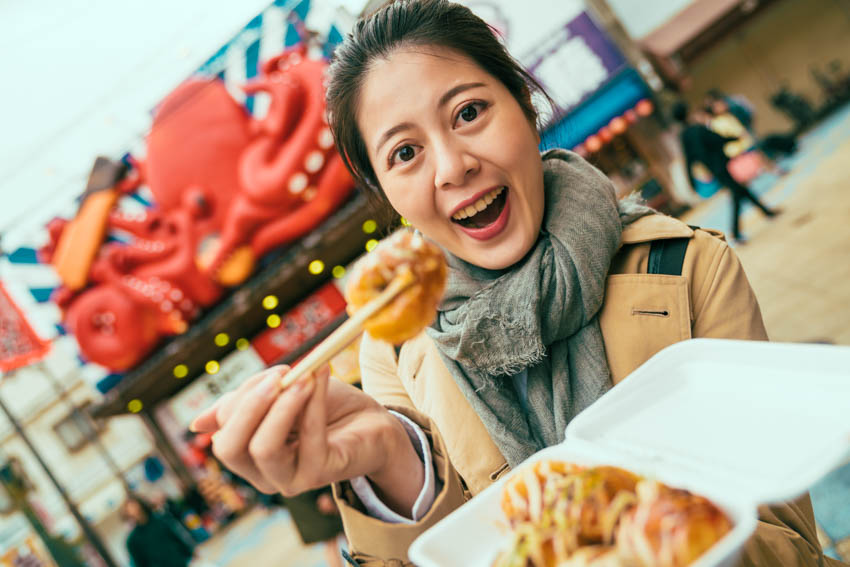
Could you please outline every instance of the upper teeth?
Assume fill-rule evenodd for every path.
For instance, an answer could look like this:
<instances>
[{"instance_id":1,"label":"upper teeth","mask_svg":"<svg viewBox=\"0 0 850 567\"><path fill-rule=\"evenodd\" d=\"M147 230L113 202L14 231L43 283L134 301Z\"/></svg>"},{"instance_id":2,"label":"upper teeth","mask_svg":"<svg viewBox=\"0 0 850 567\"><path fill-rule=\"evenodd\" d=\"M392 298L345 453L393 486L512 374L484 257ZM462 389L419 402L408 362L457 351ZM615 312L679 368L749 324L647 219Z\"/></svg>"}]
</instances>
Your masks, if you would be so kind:
<instances>
[{"instance_id":1,"label":"upper teeth","mask_svg":"<svg viewBox=\"0 0 850 567\"><path fill-rule=\"evenodd\" d=\"M452 217L455 220L461 220L472 216L483 210L497 198L505 188L503 187L499 187L480 198L474 203L463 208L457 211Z\"/></svg>"}]
</instances>

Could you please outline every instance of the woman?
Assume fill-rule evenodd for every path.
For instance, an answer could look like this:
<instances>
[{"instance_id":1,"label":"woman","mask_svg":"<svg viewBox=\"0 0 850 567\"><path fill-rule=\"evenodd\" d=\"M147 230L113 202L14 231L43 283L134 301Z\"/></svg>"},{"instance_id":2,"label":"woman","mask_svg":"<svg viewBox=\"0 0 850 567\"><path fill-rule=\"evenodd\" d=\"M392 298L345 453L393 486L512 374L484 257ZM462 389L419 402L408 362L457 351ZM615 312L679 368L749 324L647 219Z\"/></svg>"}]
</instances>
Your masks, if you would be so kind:
<instances>
[{"instance_id":1,"label":"woman","mask_svg":"<svg viewBox=\"0 0 850 567\"><path fill-rule=\"evenodd\" d=\"M464 7L441 0L400 0L358 22L352 35L337 50L328 82L328 118L340 150L358 183L389 204L446 252L452 269L447 293L435 325L395 351L391 345L365 337L360 351L363 392L327 379L327 371L280 393L278 384L285 367L266 370L197 418L192 427L215 432L214 450L223 461L262 490L291 494L332 482L353 556L363 565L407 564L406 550L416 536L538 449L562 441L565 423L662 347L692 336L766 339L758 306L739 263L718 233L694 229L636 204L617 204L612 186L602 174L573 154L559 149L540 156L531 95L538 85L508 54L486 25ZM822 553L816 539L810 504L806 500L764 511L763 521L746 554L745 565L821 565ZM687 243L680 276L646 274L652 241Z\"/></svg>"}]
</instances>

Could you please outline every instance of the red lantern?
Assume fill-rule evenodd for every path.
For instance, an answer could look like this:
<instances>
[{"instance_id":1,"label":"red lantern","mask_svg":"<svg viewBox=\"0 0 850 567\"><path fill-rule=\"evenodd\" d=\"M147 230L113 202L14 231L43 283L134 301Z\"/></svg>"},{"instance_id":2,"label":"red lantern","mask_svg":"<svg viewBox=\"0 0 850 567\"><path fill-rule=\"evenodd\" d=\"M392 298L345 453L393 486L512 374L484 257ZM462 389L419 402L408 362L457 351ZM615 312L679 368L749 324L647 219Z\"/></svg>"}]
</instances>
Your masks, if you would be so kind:
<instances>
[{"instance_id":1,"label":"red lantern","mask_svg":"<svg viewBox=\"0 0 850 567\"><path fill-rule=\"evenodd\" d=\"M636 122L638 118L637 114L633 109L629 109L624 113L624 117L628 123L634 123Z\"/></svg>"},{"instance_id":2,"label":"red lantern","mask_svg":"<svg viewBox=\"0 0 850 567\"><path fill-rule=\"evenodd\" d=\"M609 124L609 127L615 136L621 134L627 129L627 124L626 120L622 117L619 116L612 119Z\"/></svg>"},{"instance_id":3,"label":"red lantern","mask_svg":"<svg viewBox=\"0 0 850 567\"><path fill-rule=\"evenodd\" d=\"M598 135L603 143L609 143L613 138L613 134L610 128L605 126L599 130Z\"/></svg>"},{"instance_id":4,"label":"red lantern","mask_svg":"<svg viewBox=\"0 0 850 567\"><path fill-rule=\"evenodd\" d=\"M579 144L573 148L573 151L582 157L586 157L590 154L584 144Z\"/></svg>"},{"instance_id":5,"label":"red lantern","mask_svg":"<svg viewBox=\"0 0 850 567\"><path fill-rule=\"evenodd\" d=\"M601 139L596 135L590 135L585 141L584 145L589 153L593 153L599 151L603 145Z\"/></svg>"},{"instance_id":6,"label":"red lantern","mask_svg":"<svg viewBox=\"0 0 850 567\"><path fill-rule=\"evenodd\" d=\"M651 101L647 99L643 99L638 102L635 108L639 116L649 116L653 111L653 105Z\"/></svg>"}]
</instances>

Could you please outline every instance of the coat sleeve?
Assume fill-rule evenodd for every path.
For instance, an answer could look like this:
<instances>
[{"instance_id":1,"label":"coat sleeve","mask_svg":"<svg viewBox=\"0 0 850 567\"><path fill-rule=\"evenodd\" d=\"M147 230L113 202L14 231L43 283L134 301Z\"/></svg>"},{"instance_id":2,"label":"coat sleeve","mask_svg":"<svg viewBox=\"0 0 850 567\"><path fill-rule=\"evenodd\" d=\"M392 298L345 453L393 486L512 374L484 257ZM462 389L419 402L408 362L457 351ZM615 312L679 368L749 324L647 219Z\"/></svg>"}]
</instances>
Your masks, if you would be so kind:
<instances>
[{"instance_id":1,"label":"coat sleeve","mask_svg":"<svg viewBox=\"0 0 850 567\"><path fill-rule=\"evenodd\" d=\"M415 411L414 405L398 376L398 365L393 346L389 343L372 338L368 333L364 333L361 340L359 359L361 378L361 384L364 391L383 405L401 406Z\"/></svg>"},{"instance_id":2,"label":"coat sleeve","mask_svg":"<svg viewBox=\"0 0 850 567\"><path fill-rule=\"evenodd\" d=\"M831 567L845 564L824 556L817 537L810 496L806 494L794 501L772 506L760 506L759 511L759 520L755 533L745 544L738 567L762 567L773 566L794 567Z\"/></svg>"},{"instance_id":3,"label":"coat sleeve","mask_svg":"<svg viewBox=\"0 0 850 567\"><path fill-rule=\"evenodd\" d=\"M699 260L708 262L707 276L700 282L693 282L694 320L692 331L692 337L728 338L750 340L768 340L759 306L740 261L735 253L722 239L703 231L695 231L695 238L711 238L715 242L706 242L707 246L699 248L706 256ZM739 567L816 567L832 564L830 558L824 558L821 546L817 538L814 516L809 494L805 494L795 501L759 508L759 520L755 533L746 544L739 562Z\"/></svg>"},{"instance_id":4,"label":"coat sleeve","mask_svg":"<svg viewBox=\"0 0 850 567\"><path fill-rule=\"evenodd\" d=\"M440 489L428 513L417 522L410 524L393 524L369 516L348 482L333 484L333 493L338 506L352 557L363 566L374 567L386 565L408 565L407 550L413 540L430 527L464 503L466 499L460 478L449 461L444 443L435 426L429 418L416 410L398 375L397 357L390 343L375 340L364 333L360 349L361 379L363 390L383 405L408 417L420 427L428 438L435 472L440 483Z\"/></svg>"},{"instance_id":5,"label":"coat sleeve","mask_svg":"<svg viewBox=\"0 0 850 567\"><path fill-rule=\"evenodd\" d=\"M738 257L725 241L712 234L702 230L694 232L695 243L702 244L695 247L701 256L696 261L706 267L702 269L696 268L693 273L701 280L692 283L693 319L692 330L692 337L741 339L746 340L764 340L768 339L757 300Z\"/></svg>"},{"instance_id":6,"label":"coat sleeve","mask_svg":"<svg viewBox=\"0 0 850 567\"><path fill-rule=\"evenodd\" d=\"M403 406L388 407L405 415L419 425L429 439L435 471L443 486L428 513L419 521L409 524L394 524L382 521L368 515L348 482L333 484L333 492L339 509L352 558L364 567L413 565L408 560L407 551L412 542L422 533L464 503L466 499L460 478L449 461L444 444L434 424L424 415Z\"/></svg>"}]
</instances>

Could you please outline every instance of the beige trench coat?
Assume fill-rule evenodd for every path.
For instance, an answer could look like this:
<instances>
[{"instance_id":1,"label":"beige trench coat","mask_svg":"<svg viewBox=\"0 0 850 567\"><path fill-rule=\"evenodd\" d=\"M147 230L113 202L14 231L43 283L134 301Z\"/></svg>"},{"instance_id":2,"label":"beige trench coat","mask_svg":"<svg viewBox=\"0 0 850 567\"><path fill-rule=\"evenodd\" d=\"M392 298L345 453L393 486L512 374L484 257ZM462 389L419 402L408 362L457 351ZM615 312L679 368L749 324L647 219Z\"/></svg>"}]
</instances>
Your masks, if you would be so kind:
<instances>
[{"instance_id":1,"label":"beige trench coat","mask_svg":"<svg viewBox=\"0 0 850 567\"><path fill-rule=\"evenodd\" d=\"M767 340L758 304L738 259L719 232L692 228L671 217L655 215L639 219L624 229L621 249L613 262L600 319L609 365L615 385L663 347L691 337L704 337ZM410 416L430 436L437 474L444 484L430 511L421 521L411 525L390 524L368 516L346 482L333 486L353 556L363 565L408 565L407 548L419 534L508 472L510 468L443 363L433 342L423 333L403 345L397 357L392 345L365 337L361 347L361 371L364 390L385 405ZM810 499L806 496L795 502L760 510L761 520L756 533L747 545L741 564L764 567L827 566L817 539ZM650 242L658 239L691 237L680 276L646 274ZM645 312L667 312L665 316Z\"/></svg>"}]
</instances>

